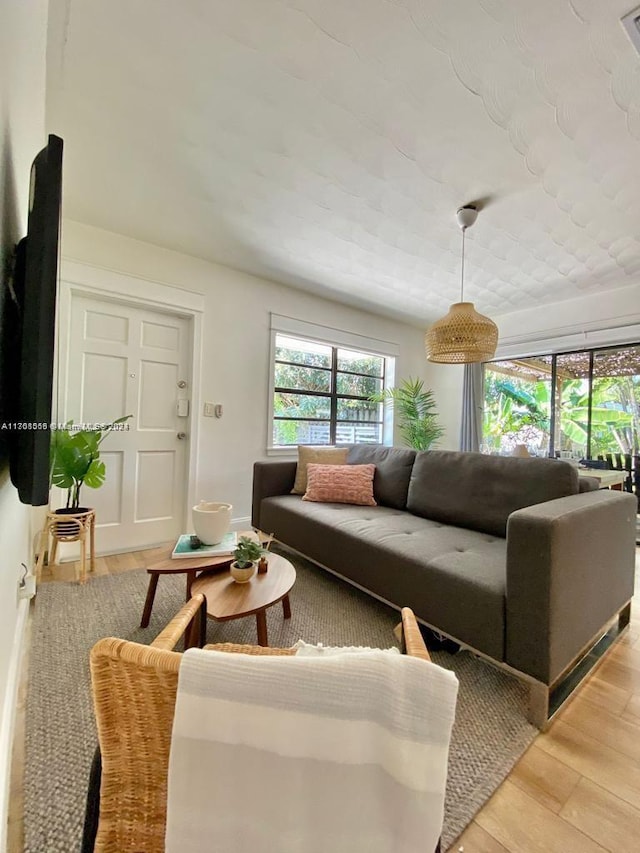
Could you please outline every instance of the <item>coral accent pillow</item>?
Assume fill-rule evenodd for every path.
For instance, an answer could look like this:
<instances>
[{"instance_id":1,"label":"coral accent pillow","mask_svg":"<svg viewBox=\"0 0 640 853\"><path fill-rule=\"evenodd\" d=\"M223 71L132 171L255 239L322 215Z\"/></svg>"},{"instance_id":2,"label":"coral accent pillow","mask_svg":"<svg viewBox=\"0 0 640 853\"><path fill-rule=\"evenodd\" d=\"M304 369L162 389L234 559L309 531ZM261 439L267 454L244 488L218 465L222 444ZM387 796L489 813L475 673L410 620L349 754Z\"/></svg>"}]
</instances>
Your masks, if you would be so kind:
<instances>
[{"instance_id":1,"label":"coral accent pillow","mask_svg":"<svg viewBox=\"0 0 640 853\"><path fill-rule=\"evenodd\" d=\"M307 465L310 463L320 463L334 465L339 465L346 464L349 447L341 448L332 446L314 447L316 446L298 446L298 461L294 485L291 491L292 494L297 494L304 495L307 487Z\"/></svg>"},{"instance_id":2,"label":"coral accent pillow","mask_svg":"<svg viewBox=\"0 0 640 853\"><path fill-rule=\"evenodd\" d=\"M314 464L307 465L307 489L302 499L317 502L331 502L370 506L377 506L373 494L373 482L375 471L375 464L354 464L336 465Z\"/></svg>"}]
</instances>

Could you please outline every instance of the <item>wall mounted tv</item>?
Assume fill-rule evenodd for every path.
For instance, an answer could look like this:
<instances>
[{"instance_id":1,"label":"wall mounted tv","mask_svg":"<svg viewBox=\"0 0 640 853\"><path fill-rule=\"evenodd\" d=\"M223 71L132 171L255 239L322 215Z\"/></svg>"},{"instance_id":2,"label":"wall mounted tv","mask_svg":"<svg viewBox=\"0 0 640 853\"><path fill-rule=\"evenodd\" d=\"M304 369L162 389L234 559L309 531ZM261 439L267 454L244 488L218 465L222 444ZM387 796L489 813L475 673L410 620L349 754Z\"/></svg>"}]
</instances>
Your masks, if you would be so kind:
<instances>
[{"instance_id":1,"label":"wall mounted tv","mask_svg":"<svg viewBox=\"0 0 640 853\"><path fill-rule=\"evenodd\" d=\"M55 320L58 262L59 229L61 205L63 140L51 134L47 145L35 157L31 170L27 234L17 245L13 275L4 285L2 297L2 369L0 391L1 438L8 456L11 481L17 489L21 503L35 505L47 505L49 497L49 451L51 434Z\"/></svg>"}]
</instances>

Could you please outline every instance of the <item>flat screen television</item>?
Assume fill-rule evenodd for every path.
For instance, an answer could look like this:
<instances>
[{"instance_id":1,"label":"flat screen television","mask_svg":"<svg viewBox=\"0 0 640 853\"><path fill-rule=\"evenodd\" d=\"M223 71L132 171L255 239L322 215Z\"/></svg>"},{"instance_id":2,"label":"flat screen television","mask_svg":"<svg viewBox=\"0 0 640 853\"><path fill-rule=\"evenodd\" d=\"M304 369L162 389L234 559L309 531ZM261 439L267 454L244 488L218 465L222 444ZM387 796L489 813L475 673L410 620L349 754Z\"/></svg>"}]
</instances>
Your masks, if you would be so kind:
<instances>
[{"instance_id":1,"label":"flat screen television","mask_svg":"<svg viewBox=\"0 0 640 853\"><path fill-rule=\"evenodd\" d=\"M37 154L32 165L30 182L27 235L17 244L13 274L5 283L2 298L2 365L0 395L2 441L8 458L11 481L18 491L20 502L33 505L46 505L49 498L49 451L51 434L56 296L57 290L59 229L61 208L63 139L49 134L47 145Z\"/></svg>"}]
</instances>

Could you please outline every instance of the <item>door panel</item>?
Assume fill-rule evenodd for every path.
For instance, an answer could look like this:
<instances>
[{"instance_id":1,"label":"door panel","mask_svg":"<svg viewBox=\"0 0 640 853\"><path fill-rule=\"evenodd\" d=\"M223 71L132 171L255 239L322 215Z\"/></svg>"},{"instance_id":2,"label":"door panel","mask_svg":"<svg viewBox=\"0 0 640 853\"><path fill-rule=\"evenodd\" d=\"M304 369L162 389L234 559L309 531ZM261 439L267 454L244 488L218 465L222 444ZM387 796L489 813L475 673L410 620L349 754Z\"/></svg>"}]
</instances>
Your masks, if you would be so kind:
<instances>
[{"instance_id":1,"label":"door panel","mask_svg":"<svg viewBox=\"0 0 640 853\"><path fill-rule=\"evenodd\" d=\"M159 430L176 431L176 412L177 398L176 394L177 384L179 380L177 364L167 364L158 362L145 361L141 362L139 421L139 430Z\"/></svg>"},{"instance_id":2,"label":"door panel","mask_svg":"<svg viewBox=\"0 0 640 853\"><path fill-rule=\"evenodd\" d=\"M171 517L173 505L172 494L172 489L175 478L176 453L169 451L143 451L138 454L138 470L136 504L135 516L137 521L144 521L154 519L166 519Z\"/></svg>"},{"instance_id":3,"label":"door panel","mask_svg":"<svg viewBox=\"0 0 640 853\"><path fill-rule=\"evenodd\" d=\"M175 327L157 323L142 322L142 345L144 346L170 350L170 351L177 352L179 348L179 331Z\"/></svg>"},{"instance_id":4,"label":"door panel","mask_svg":"<svg viewBox=\"0 0 640 853\"><path fill-rule=\"evenodd\" d=\"M88 310L85 315L85 339L103 340L121 343L126 343L128 339L128 331L129 323L128 318L110 314Z\"/></svg>"},{"instance_id":5,"label":"door panel","mask_svg":"<svg viewBox=\"0 0 640 853\"><path fill-rule=\"evenodd\" d=\"M177 386L183 380L189 388L190 328L188 321L177 316L109 301L73 295L71 306L71 329L65 400L65 417L84 424L109 422L127 414L134 414L125 429L114 431L104 440L101 453L107 472L105 485L96 491L83 487L81 502L96 508L96 534L98 551L104 552L143 547L175 539L184 530L187 483L188 440L178 440L177 432L188 432L188 419L177 417L177 400L188 393Z\"/></svg>"},{"instance_id":6,"label":"door panel","mask_svg":"<svg viewBox=\"0 0 640 853\"><path fill-rule=\"evenodd\" d=\"M82 381L82 399L80 409L80 423L87 423L94 422L101 423L107 423L114 419L112 412L117 411L125 413L127 402L127 358L84 352L84 359ZM107 388L109 393L104 394Z\"/></svg>"}]
</instances>

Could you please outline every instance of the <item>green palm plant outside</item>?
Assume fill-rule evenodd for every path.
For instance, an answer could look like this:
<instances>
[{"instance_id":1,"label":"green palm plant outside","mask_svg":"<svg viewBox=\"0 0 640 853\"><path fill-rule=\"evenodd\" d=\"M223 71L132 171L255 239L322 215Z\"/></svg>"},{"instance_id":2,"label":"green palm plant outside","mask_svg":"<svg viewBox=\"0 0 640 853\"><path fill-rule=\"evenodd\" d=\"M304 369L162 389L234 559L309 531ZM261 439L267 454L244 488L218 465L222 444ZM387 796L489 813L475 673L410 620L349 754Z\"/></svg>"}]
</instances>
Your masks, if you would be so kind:
<instances>
[{"instance_id":1,"label":"green palm plant outside","mask_svg":"<svg viewBox=\"0 0 640 853\"><path fill-rule=\"evenodd\" d=\"M526 429L539 435L550 435L550 404L551 382L524 383L518 380L496 378L488 374L485 390L484 438L499 449L501 436L514 435ZM591 412L591 455L616 449L628 453L630 449L623 437L632 427L633 415L623 409L618 399L621 380L628 377L615 377L594 385ZM582 379L566 380L562 383L562 400L558 414L561 435L575 445L586 449L589 411L589 391Z\"/></svg>"},{"instance_id":2,"label":"green palm plant outside","mask_svg":"<svg viewBox=\"0 0 640 853\"><path fill-rule=\"evenodd\" d=\"M400 385L396 387L391 387L369 397L372 402L391 404L398 419L398 427L404 441L408 446L418 450L429 450L434 443L443 435L444 429L438 424L436 406L432 391L424 388L423 380L415 378L409 378L401 381Z\"/></svg>"}]
</instances>

